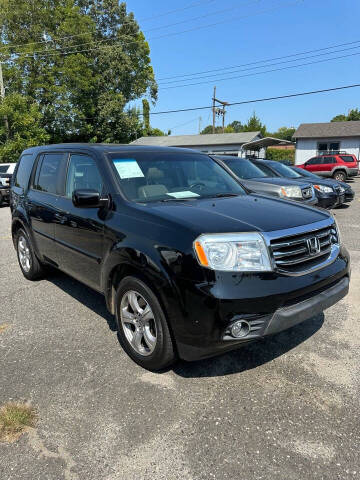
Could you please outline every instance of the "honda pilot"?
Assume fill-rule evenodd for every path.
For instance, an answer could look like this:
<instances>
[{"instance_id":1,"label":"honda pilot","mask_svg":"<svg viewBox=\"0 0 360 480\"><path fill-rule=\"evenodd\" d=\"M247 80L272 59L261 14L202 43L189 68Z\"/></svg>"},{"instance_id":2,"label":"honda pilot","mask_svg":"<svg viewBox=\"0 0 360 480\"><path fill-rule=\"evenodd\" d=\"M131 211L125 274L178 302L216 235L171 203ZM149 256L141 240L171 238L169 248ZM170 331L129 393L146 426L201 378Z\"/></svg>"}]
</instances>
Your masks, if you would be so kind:
<instances>
[{"instance_id":1,"label":"honda pilot","mask_svg":"<svg viewBox=\"0 0 360 480\"><path fill-rule=\"evenodd\" d=\"M342 299L348 293L350 273L349 255L341 240L335 220L328 212L290 201L248 192L227 169L205 154L185 149L137 146L64 144L29 148L22 153L13 177L11 189L12 236L22 273L29 281L43 278L50 266L59 269L104 295L107 307L116 319L119 340L127 354L143 368L156 371L170 365L178 358L196 360L231 350L252 341L274 334L313 317Z\"/></svg>"}]
</instances>

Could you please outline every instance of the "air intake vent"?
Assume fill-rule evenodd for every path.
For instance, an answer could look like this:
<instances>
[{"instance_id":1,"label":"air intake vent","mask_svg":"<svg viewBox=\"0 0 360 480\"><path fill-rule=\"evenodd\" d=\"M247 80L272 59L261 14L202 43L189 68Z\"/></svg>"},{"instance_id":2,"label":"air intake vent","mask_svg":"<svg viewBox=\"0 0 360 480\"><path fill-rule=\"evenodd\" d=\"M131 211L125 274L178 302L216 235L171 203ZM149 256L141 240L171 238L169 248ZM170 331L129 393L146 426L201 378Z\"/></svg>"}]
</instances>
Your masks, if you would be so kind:
<instances>
[{"instance_id":1,"label":"air intake vent","mask_svg":"<svg viewBox=\"0 0 360 480\"><path fill-rule=\"evenodd\" d=\"M276 267L278 271L289 273L300 273L307 270L311 270L319 264L327 260L331 254L333 245L338 244L337 230L334 224L331 226L309 232L293 235L271 240L270 245Z\"/></svg>"}]
</instances>

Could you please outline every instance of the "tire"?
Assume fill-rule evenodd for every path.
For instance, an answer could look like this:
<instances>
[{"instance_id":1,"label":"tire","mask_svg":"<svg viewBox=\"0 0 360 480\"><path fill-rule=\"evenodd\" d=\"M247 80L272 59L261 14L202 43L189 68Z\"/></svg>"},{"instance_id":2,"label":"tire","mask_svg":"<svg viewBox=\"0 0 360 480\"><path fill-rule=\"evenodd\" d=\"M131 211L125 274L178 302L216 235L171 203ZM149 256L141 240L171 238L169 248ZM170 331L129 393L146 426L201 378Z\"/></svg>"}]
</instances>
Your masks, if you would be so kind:
<instances>
[{"instance_id":1,"label":"tire","mask_svg":"<svg viewBox=\"0 0 360 480\"><path fill-rule=\"evenodd\" d=\"M4 203L3 197L4 196L0 195L0 207L2 207Z\"/></svg>"},{"instance_id":2,"label":"tire","mask_svg":"<svg viewBox=\"0 0 360 480\"><path fill-rule=\"evenodd\" d=\"M339 171L335 171L335 174L334 172L333 177L335 180L345 182L347 178L346 172L345 172L341 170L337 170Z\"/></svg>"},{"instance_id":3,"label":"tire","mask_svg":"<svg viewBox=\"0 0 360 480\"><path fill-rule=\"evenodd\" d=\"M142 281L136 277L128 276L121 281L117 289L116 296L116 317L119 340L123 348L130 358L139 365L144 368L151 371L157 371L165 369L174 363L175 359L175 354L174 347L165 315L163 310L154 292Z\"/></svg>"},{"instance_id":4,"label":"tire","mask_svg":"<svg viewBox=\"0 0 360 480\"><path fill-rule=\"evenodd\" d=\"M44 267L37 258L34 252L34 250L29 237L27 233L24 229L19 229L16 233L15 237L16 241L15 245L16 245L17 254L19 265L24 276L26 278L29 280L37 280L45 276L45 269Z\"/></svg>"}]
</instances>

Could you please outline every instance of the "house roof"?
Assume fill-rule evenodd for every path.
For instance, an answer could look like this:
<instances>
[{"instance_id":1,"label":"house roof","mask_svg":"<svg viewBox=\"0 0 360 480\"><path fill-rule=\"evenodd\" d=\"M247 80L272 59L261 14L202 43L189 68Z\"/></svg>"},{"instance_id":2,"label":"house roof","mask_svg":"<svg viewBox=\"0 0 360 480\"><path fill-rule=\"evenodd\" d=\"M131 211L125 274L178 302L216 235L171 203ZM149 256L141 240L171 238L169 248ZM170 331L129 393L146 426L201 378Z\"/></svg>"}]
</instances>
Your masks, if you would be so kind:
<instances>
[{"instance_id":1,"label":"house roof","mask_svg":"<svg viewBox=\"0 0 360 480\"><path fill-rule=\"evenodd\" d=\"M183 147L204 146L244 144L253 140L259 135L261 135L260 131L254 132L231 133L223 134L188 135L151 137L142 137L132 142L133 145L143 145L170 146Z\"/></svg>"},{"instance_id":2,"label":"house roof","mask_svg":"<svg viewBox=\"0 0 360 480\"><path fill-rule=\"evenodd\" d=\"M355 137L360 136L360 121L347 121L343 122L338 122L316 123L307 123L301 124L295 132L292 138L318 138L341 137Z\"/></svg>"}]
</instances>

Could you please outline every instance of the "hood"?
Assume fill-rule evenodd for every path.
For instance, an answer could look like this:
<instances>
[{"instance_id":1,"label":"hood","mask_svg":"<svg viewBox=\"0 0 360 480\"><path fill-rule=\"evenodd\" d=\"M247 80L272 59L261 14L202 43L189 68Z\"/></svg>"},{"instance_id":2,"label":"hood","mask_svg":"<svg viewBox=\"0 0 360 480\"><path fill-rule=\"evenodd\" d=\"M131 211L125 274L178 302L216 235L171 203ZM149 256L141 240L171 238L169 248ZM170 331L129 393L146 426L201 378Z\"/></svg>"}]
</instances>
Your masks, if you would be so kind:
<instances>
[{"instance_id":1,"label":"hood","mask_svg":"<svg viewBox=\"0 0 360 480\"><path fill-rule=\"evenodd\" d=\"M307 179L300 179L300 182L295 180L283 177L266 177L262 178L257 178L244 180L244 184L246 182L253 182L265 184L270 184L280 186L292 186L294 185L299 186L303 188L309 187L310 181L309 183ZM243 180L239 178L240 182Z\"/></svg>"},{"instance_id":2,"label":"hood","mask_svg":"<svg viewBox=\"0 0 360 480\"><path fill-rule=\"evenodd\" d=\"M327 219L330 215L327 212L293 202L260 195L250 194L238 197L202 199L183 202L151 203L142 206L138 205L143 211L162 220L175 224L175 228L188 228L197 235L204 233L214 233L260 231L274 231L309 224Z\"/></svg>"}]
</instances>

